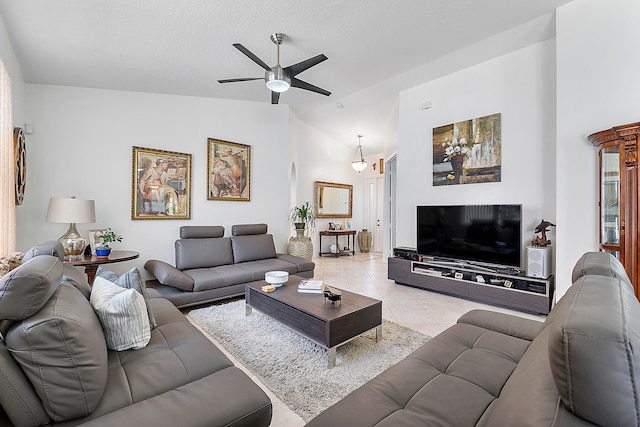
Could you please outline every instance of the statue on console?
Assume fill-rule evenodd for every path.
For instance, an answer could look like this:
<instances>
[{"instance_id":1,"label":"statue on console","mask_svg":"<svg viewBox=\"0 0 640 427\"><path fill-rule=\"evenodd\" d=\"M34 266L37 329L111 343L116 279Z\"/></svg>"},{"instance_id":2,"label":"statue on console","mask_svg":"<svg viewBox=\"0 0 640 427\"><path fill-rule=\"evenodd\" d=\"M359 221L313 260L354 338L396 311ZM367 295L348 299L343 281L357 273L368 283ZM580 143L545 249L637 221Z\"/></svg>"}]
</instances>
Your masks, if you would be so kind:
<instances>
[{"instance_id":1,"label":"statue on console","mask_svg":"<svg viewBox=\"0 0 640 427\"><path fill-rule=\"evenodd\" d=\"M551 245L551 241L547 239L546 232L551 230L548 229L549 226L556 226L552 223L543 219L542 219L541 223L537 225L534 231L536 233L535 237L531 241L531 246L538 247L545 247ZM538 233L541 233L541 236L537 236Z\"/></svg>"}]
</instances>

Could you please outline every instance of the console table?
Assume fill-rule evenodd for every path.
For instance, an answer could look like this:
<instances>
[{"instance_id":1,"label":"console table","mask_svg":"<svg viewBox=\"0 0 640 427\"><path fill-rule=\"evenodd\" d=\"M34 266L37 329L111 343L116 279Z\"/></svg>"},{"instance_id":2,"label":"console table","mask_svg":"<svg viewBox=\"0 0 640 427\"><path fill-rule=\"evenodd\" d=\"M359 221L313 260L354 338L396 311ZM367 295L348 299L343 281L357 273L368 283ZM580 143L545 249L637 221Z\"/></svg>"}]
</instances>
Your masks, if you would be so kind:
<instances>
[{"instance_id":1,"label":"console table","mask_svg":"<svg viewBox=\"0 0 640 427\"><path fill-rule=\"evenodd\" d=\"M74 261L67 261L74 266L84 266L88 281L89 284L93 284L98 267L99 266L105 264L121 262L135 259L139 257L139 253L134 251L118 250L112 250L108 258L99 258L94 255L84 255L81 259Z\"/></svg>"},{"instance_id":2,"label":"console table","mask_svg":"<svg viewBox=\"0 0 640 427\"><path fill-rule=\"evenodd\" d=\"M327 230L325 231L320 231L319 235L320 237L320 250L319 255L332 255L338 257L344 255L355 255L355 240L356 230ZM326 252L322 252L322 240L323 236L335 237L335 241L337 249L336 253L330 251ZM345 250L341 249L339 242L339 236L347 236L347 249Z\"/></svg>"},{"instance_id":3,"label":"console table","mask_svg":"<svg viewBox=\"0 0 640 427\"><path fill-rule=\"evenodd\" d=\"M491 304L499 305L518 310L539 314L548 314L551 308L555 291L554 276L552 275L547 278L535 278L526 276L520 272L492 272L472 266L444 266L438 262L416 261L393 257L388 259L388 278L398 283L452 295Z\"/></svg>"}]
</instances>

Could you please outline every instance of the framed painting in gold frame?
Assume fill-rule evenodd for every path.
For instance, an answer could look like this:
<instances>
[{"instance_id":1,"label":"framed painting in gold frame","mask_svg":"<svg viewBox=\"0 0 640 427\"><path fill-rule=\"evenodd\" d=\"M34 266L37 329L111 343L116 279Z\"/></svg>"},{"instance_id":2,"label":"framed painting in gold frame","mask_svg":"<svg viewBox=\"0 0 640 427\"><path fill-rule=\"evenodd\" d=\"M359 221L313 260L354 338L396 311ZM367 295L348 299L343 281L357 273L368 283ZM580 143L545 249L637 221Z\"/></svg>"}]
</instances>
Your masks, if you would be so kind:
<instances>
[{"instance_id":1,"label":"framed painting in gold frame","mask_svg":"<svg viewBox=\"0 0 640 427\"><path fill-rule=\"evenodd\" d=\"M191 154L188 154L134 146L132 157L132 220L189 219L191 214Z\"/></svg>"},{"instance_id":2,"label":"framed painting in gold frame","mask_svg":"<svg viewBox=\"0 0 640 427\"><path fill-rule=\"evenodd\" d=\"M250 201L250 171L251 167L250 156L251 146L210 138L208 138L207 183L207 200L213 200L236 201Z\"/></svg>"}]
</instances>

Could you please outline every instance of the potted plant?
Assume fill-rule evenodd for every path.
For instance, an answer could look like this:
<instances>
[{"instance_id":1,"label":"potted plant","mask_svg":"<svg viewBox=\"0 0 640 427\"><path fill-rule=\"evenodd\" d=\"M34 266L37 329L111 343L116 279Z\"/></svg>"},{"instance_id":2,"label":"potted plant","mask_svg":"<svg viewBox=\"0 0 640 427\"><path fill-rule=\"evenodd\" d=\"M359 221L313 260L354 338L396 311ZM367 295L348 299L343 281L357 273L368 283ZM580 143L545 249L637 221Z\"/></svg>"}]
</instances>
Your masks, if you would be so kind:
<instances>
[{"instance_id":1,"label":"potted plant","mask_svg":"<svg viewBox=\"0 0 640 427\"><path fill-rule=\"evenodd\" d=\"M315 229L316 219L312 203L308 201L304 203L296 206L290 211L290 219L294 224L296 232L296 236L290 238L288 246L288 254L298 256L310 260L312 259L313 249L312 239L305 234L305 228L309 234L312 234Z\"/></svg>"},{"instance_id":2,"label":"potted plant","mask_svg":"<svg viewBox=\"0 0 640 427\"><path fill-rule=\"evenodd\" d=\"M108 257L111 251L109 243L114 242L121 242L123 237L117 234L110 228L106 229L108 230L96 233L96 238L100 238L100 242L96 242L96 256L100 258L103 257Z\"/></svg>"},{"instance_id":3,"label":"potted plant","mask_svg":"<svg viewBox=\"0 0 640 427\"><path fill-rule=\"evenodd\" d=\"M315 230L316 219L312 202L308 201L304 203L293 207L290 214L290 218L294 225L296 229L308 229L310 234Z\"/></svg>"}]
</instances>

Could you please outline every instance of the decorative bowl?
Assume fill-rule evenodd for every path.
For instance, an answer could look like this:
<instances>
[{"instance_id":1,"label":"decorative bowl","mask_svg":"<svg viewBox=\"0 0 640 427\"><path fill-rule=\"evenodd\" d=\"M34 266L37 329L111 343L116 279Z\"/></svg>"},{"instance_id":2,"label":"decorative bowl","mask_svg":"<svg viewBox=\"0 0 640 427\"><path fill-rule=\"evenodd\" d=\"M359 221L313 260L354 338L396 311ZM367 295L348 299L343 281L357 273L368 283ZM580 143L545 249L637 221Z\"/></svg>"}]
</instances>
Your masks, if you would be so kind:
<instances>
[{"instance_id":1,"label":"decorative bowl","mask_svg":"<svg viewBox=\"0 0 640 427\"><path fill-rule=\"evenodd\" d=\"M288 280L289 273L285 271L271 271L266 273L265 274L265 281L269 283L275 287L279 287Z\"/></svg>"}]
</instances>

